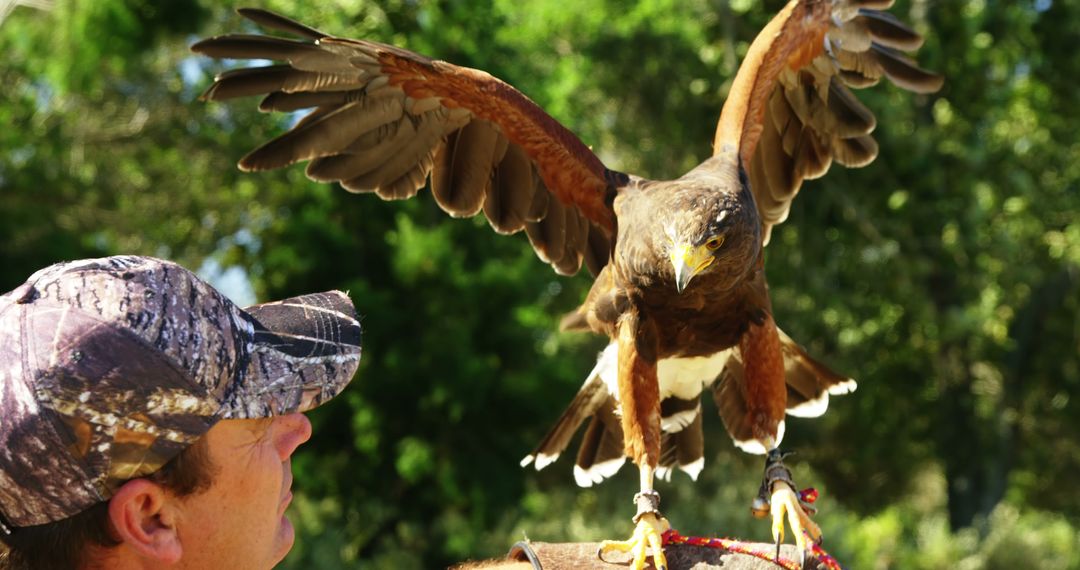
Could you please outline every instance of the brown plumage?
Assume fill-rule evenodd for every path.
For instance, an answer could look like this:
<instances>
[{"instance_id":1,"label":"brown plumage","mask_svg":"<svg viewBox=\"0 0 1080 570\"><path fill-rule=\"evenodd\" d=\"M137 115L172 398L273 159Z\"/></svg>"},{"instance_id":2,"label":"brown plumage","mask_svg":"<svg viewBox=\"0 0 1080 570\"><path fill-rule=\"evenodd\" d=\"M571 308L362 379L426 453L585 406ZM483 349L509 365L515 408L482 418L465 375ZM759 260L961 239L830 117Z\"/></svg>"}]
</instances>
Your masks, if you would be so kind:
<instances>
[{"instance_id":1,"label":"brown plumage","mask_svg":"<svg viewBox=\"0 0 1080 570\"><path fill-rule=\"evenodd\" d=\"M525 231L538 256L561 274L575 274L584 262L596 280L582 307L566 323L607 335L613 342L559 423L531 457L540 468L558 456L582 422L591 418L578 458L578 483L600 481L630 457L641 469L643 493L651 493L654 471L666 476L676 464L696 476L702 454L700 395L710 386L728 431L743 449L763 453L780 444L785 411L810 415L823 413L828 394L851 390L854 384L814 361L775 326L761 255L774 225L783 222L803 180L823 176L833 162L856 168L876 158L875 117L849 90L875 84L882 76L915 93L935 91L942 81L896 51L917 49L922 38L886 12L890 0L792 0L761 32L746 55L721 113L711 158L677 180L653 181L609 170L584 144L520 92L490 75L375 42L335 38L267 11L244 9L239 13L261 25L298 36L299 40L235 34L201 41L191 49L213 57L276 60L282 64L225 72L203 95L209 101L264 94L260 110L314 109L293 128L240 160L243 170L272 169L308 160L307 176L387 199L411 198L428 183L438 205L453 217L483 213L497 233ZM657 512L638 502L646 523L656 526Z\"/></svg>"}]
</instances>

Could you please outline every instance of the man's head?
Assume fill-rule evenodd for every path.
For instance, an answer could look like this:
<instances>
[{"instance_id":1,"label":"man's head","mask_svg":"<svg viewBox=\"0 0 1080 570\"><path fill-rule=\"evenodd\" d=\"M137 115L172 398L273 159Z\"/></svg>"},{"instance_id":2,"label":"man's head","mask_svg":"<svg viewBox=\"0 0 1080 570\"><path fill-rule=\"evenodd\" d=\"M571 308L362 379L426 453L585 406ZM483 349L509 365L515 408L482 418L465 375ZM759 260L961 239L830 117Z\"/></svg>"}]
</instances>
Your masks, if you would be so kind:
<instances>
[{"instance_id":1,"label":"man's head","mask_svg":"<svg viewBox=\"0 0 1080 570\"><path fill-rule=\"evenodd\" d=\"M310 436L310 425L300 413L338 394L352 377L360 357L360 328L350 301L340 292L314 294L241 310L203 281L177 265L150 258L126 256L58 264L35 273L25 284L0 298L0 540L17 545L21 534L98 509L109 521L109 538L122 544L104 554L128 553L146 559L208 565L207 555L244 554L239 567L268 567L284 556L292 542L292 529L281 515L290 497L289 455ZM205 452L203 473L211 482L186 491L162 478L199 447Z\"/></svg>"}]
</instances>

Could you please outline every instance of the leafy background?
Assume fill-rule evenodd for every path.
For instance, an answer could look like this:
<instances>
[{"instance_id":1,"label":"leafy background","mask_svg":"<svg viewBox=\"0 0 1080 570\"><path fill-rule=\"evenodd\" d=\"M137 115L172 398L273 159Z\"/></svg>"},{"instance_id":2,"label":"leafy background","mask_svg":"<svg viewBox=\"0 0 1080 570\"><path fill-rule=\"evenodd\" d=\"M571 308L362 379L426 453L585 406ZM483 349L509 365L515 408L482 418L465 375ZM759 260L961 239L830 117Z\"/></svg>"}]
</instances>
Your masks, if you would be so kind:
<instances>
[{"instance_id":1,"label":"leafy background","mask_svg":"<svg viewBox=\"0 0 1080 570\"><path fill-rule=\"evenodd\" d=\"M165 256L191 266L244 303L333 288L348 289L365 318L365 357L357 378L340 398L311 414L317 436L296 456L298 499L291 512L301 536L284 568L430 568L502 554L524 534L544 541L613 539L627 533L636 476L629 467L601 488L576 489L568 458L540 473L517 466L575 392L603 340L555 332L558 316L581 299L589 280L559 278L534 258L523 237L496 238L482 220L450 221L426 198L389 204L307 181L299 169L244 175L233 167L240 155L288 126L293 117L258 115L254 101L207 105L195 98L222 67L187 51L197 38L251 28L226 6L208 0L52 2L0 2L0 167L0 290L12 289L34 270L60 260L119 253ZM916 97L884 84L860 94L879 119L880 159L863 170L835 170L808 185L766 253L775 309L780 325L822 359L861 381L858 393L835 400L824 419L789 421L787 447L798 450L796 480L819 487L828 547L852 568L1080 568L1080 352L1080 120L1079 0L954 1L899 1L893 11L928 36L918 60L949 78L941 93ZM343 0L315 3L267 0L263 5L336 34L387 41L463 65L485 69L517 86L582 137L612 167L654 177L675 177L707 156L716 118L738 62L755 34L782 4L779 0L477 1ZM761 459L737 452L710 413L706 469L697 485L681 474L661 486L667 514L683 533L768 539L768 525L749 516Z\"/></svg>"}]
</instances>

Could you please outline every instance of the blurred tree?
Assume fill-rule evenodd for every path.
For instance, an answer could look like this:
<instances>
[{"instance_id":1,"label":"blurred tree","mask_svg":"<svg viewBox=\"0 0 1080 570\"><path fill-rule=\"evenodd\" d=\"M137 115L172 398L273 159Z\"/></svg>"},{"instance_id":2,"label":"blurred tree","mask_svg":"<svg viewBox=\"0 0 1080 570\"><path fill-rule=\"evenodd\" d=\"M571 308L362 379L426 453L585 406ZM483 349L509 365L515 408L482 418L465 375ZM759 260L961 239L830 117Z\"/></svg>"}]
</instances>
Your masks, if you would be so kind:
<instances>
[{"instance_id":1,"label":"blurred tree","mask_svg":"<svg viewBox=\"0 0 1080 570\"><path fill-rule=\"evenodd\" d=\"M499 555L523 530L547 540L604 538L627 530L625 496L636 480L625 473L598 489L576 489L566 460L539 474L516 465L556 417L590 367L600 339L554 333L558 316L581 299L587 278L561 279L536 260L522 237L496 238L481 220L448 221L427 197L394 205L306 181L301 170L241 175L236 159L296 118L258 115L253 102L206 106L195 98L218 68L186 51L193 39L247 26L226 8L204 0L59 2L52 13L17 7L0 26L0 125L0 211L0 290L11 289L37 268L61 259L122 252L169 256L192 267L241 267L260 299L330 288L347 288L366 317L365 359L359 377L339 401L312 414L317 434L295 461L299 542L286 567L430 568L468 557ZM892 9L928 36L918 60L948 76L944 91L918 99L883 85L859 94L879 118L880 159L864 170L835 170L807 186L767 251L777 321L816 355L862 382L858 393L835 400L823 420L789 422L789 445L800 450L799 481L825 483L823 521L832 546L855 567L939 568L964 560L969 567L1010 567L1016 547L1039 551L1031 567L1076 567L1080 492L1074 476L1080 463L1080 281L1080 145L1076 137L1080 65L1071 48L1080 41L1080 0L941 2L914 0ZM737 64L753 37L783 2L643 0L632 5L614 2L341 0L310 5L292 0L268 0L264 5L332 33L387 41L456 63L485 69L517 86L593 146L610 166L658 177L676 176L708 155L716 118ZM760 461L736 451L713 418L706 471L696 485L678 475L665 492L665 510L686 533L768 536L746 511Z\"/></svg>"}]
</instances>

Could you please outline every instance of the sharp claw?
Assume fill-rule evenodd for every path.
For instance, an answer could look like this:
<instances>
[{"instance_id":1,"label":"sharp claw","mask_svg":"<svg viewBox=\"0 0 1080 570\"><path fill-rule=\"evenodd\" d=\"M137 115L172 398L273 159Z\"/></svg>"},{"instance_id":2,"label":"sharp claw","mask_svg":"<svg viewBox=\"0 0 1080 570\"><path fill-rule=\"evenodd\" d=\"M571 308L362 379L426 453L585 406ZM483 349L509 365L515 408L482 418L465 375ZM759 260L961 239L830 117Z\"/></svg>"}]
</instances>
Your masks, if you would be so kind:
<instances>
[{"instance_id":1,"label":"sharp claw","mask_svg":"<svg viewBox=\"0 0 1080 570\"><path fill-rule=\"evenodd\" d=\"M654 564L658 570L666 570L666 559L663 554L663 546L661 537L655 532L650 532L648 535L648 545L653 551L653 556Z\"/></svg>"},{"instance_id":2,"label":"sharp claw","mask_svg":"<svg viewBox=\"0 0 1080 570\"><path fill-rule=\"evenodd\" d=\"M602 541L597 551L597 559L606 564L616 563L605 559L604 554L613 550L629 554L633 557L629 563L629 570L644 570L649 560L648 549L652 549L652 566L658 570L667 570L668 566L663 551L663 541L660 533L670 527L665 519L652 513L647 513L648 518L642 518L636 525L633 535L626 541ZM652 517L656 518L656 524L651 523Z\"/></svg>"},{"instance_id":3,"label":"sharp claw","mask_svg":"<svg viewBox=\"0 0 1080 570\"><path fill-rule=\"evenodd\" d=\"M776 545L774 561L778 564L780 563L782 538L778 537L776 539Z\"/></svg>"}]
</instances>

